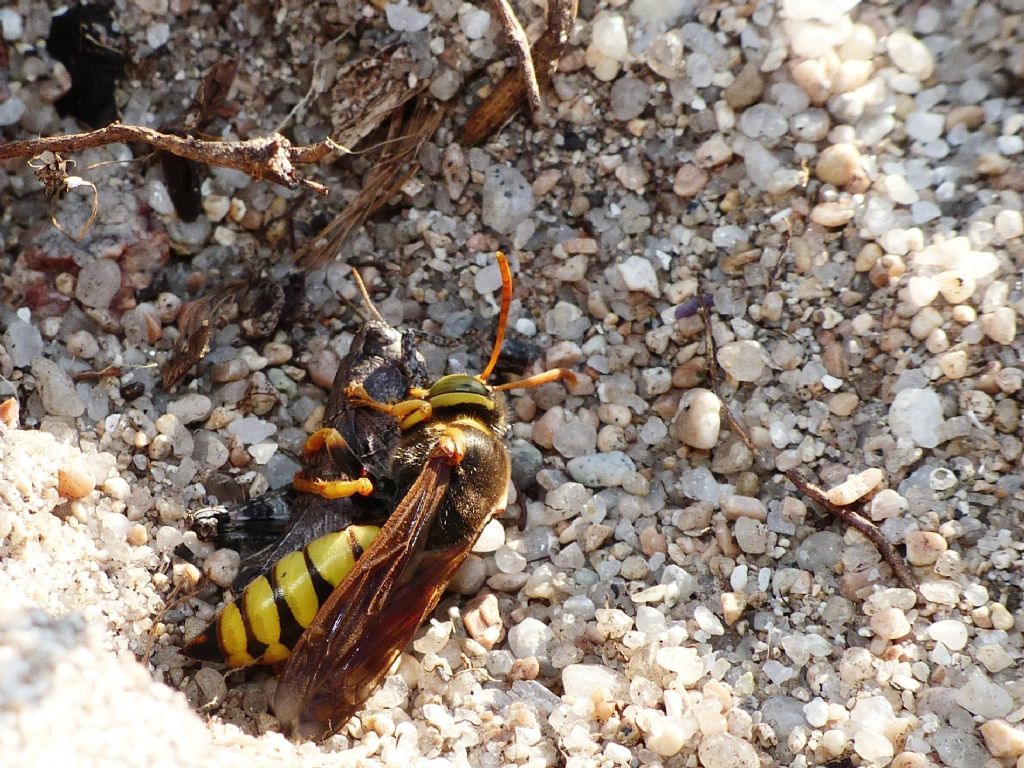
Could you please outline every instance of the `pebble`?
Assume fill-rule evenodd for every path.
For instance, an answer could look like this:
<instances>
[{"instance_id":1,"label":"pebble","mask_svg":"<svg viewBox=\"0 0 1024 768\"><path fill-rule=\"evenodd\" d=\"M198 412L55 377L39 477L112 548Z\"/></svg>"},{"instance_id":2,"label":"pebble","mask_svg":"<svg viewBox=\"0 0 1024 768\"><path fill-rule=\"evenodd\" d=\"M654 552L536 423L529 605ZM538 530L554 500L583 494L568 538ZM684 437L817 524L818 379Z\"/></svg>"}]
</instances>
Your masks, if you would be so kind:
<instances>
[{"instance_id":1,"label":"pebble","mask_svg":"<svg viewBox=\"0 0 1024 768\"><path fill-rule=\"evenodd\" d=\"M853 742L854 750L868 765L887 765L894 757L894 745L880 732L867 729L862 729L854 734Z\"/></svg>"},{"instance_id":2,"label":"pebble","mask_svg":"<svg viewBox=\"0 0 1024 768\"><path fill-rule=\"evenodd\" d=\"M1005 306L996 308L993 312L984 313L979 317L982 330L990 339L998 344L1006 346L1012 344L1016 336L1016 311L1010 307Z\"/></svg>"},{"instance_id":3,"label":"pebble","mask_svg":"<svg viewBox=\"0 0 1024 768\"><path fill-rule=\"evenodd\" d=\"M828 146L819 156L815 168L815 173L822 181L840 187L844 187L856 177L863 173L861 163L861 156L855 145L851 143L844 142Z\"/></svg>"},{"instance_id":4,"label":"pebble","mask_svg":"<svg viewBox=\"0 0 1024 768\"><path fill-rule=\"evenodd\" d=\"M742 616L747 604L746 596L741 592L723 592L720 597L720 602L722 606L724 622L731 627Z\"/></svg>"},{"instance_id":5,"label":"pebble","mask_svg":"<svg viewBox=\"0 0 1024 768\"><path fill-rule=\"evenodd\" d=\"M705 664L699 653L695 648L683 647L665 647L657 650L655 654L655 662L666 671L676 673L677 677L677 683L690 688L705 675Z\"/></svg>"},{"instance_id":6,"label":"pebble","mask_svg":"<svg viewBox=\"0 0 1024 768\"><path fill-rule=\"evenodd\" d=\"M872 467L866 469L859 473L850 475L843 483L828 490L826 495L829 502L841 506L849 505L862 498L880 485L884 480L884 473L880 469Z\"/></svg>"},{"instance_id":7,"label":"pebble","mask_svg":"<svg viewBox=\"0 0 1024 768\"><path fill-rule=\"evenodd\" d=\"M386 18L389 25L395 32L418 32L426 28L434 16L431 14L421 12L411 5L400 5L396 3L386 3L385 8Z\"/></svg>"},{"instance_id":8,"label":"pebble","mask_svg":"<svg viewBox=\"0 0 1024 768\"><path fill-rule=\"evenodd\" d=\"M897 393L889 409L888 422L893 435L911 440L922 448L933 448L939 445L941 430L944 420L941 401L937 393L930 389L906 388Z\"/></svg>"},{"instance_id":9,"label":"pebble","mask_svg":"<svg viewBox=\"0 0 1024 768\"><path fill-rule=\"evenodd\" d=\"M875 635L884 640L895 640L906 636L911 632L911 627L903 610L898 608L887 608L879 611L870 618L870 626Z\"/></svg>"},{"instance_id":10,"label":"pebble","mask_svg":"<svg viewBox=\"0 0 1024 768\"><path fill-rule=\"evenodd\" d=\"M96 483L94 476L84 461L73 459L68 461L58 470L57 485L58 494L69 499L79 499L85 497L94 490Z\"/></svg>"},{"instance_id":11,"label":"pebble","mask_svg":"<svg viewBox=\"0 0 1024 768\"><path fill-rule=\"evenodd\" d=\"M702 738L697 750L698 757L703 768L759 768L761 762L753 745L747 741L727 733L719 733Z\"/></svg>"},{"instance_id":12,"label":"pebble","mask_svg":"<svg viewBox=\"0 0 1024 768\"><path fill-rule=\"evenodd\" d=\"M1014 703L1011 694L1007 691L1005 686L997 684L981 674L975 674L967 682L956 690L955 699L958 704L973 714L988 719L1005 717L1014 709Z\"/></svg>"},{"instance_id":13,"label":"pebble","mask_svg":"<svg viewBox=\"0 0 1024 768\"><path fill-rule=\"evenodd\" d=\"M757 380L763 372L765 367L765 361L762 347L758 342L750 340L725 343L718 349L717 358L719 363L727 374L738 382L751 382Z\"/></svg>"},{"instance_id":14,"label":"pebble","mask_svg":"<svg viewBox=\"0 0 1024 768\"><path fill-rule=\"evenodd\" d=\"M196 393L190 393L168 404L167 412L174 415L184 424L189 424L204 420L209 416L212 410L212 401L208 396Z\"/></svg>"},{"instance_id":15,"label":"pebble","mask_svg":"<svg viewBox=\"0 0 1024 768\"><path fill-rule=\"evenodd\" d=\"M932 54L924 44L910 33L901 29L889 34L886 40L886 47L887 53L892 62L902 71L915 77L920 80L926 80L933 74L935 66L935 60Z\"/></svg>"},{"instance_id":16,"label":"pebble","mask_svg":"<svg viewBox=\"0 0 1024 768\"><path fill-rule=\"evenodd\" d=\"M706 186L710 178L708 173L702 168L693 164L685 164L679 168L675 175L672 188L674 193L683 198L690 198L699 194Z\"/></svg>"},{"instance_id":17,"label":"pebble","mask_svg":"<svg viewBox=\"0 0 1024 768\"><path fill-rule=\"evenodd\" d=\"M542 657L547 655L549 643L554 639L554 634L548 625L532 617L528 617L508 630L508 642L509 648L518 660L530 657Z\"/></svg>"},{"instance_id":18,"label":"pebble","mask_svg":"<svg viewBox=\"0 0 1024 768\"><path fill-rule=\"evenodd\" d=\"M1024 236L1024 218L1020 210L1007 209L999 212L995 218L994 223L997 234L1005 240L1011 240Z\"/></svg>"},{"instance_id":19,"label":"pebble","mask_svg":"<svg viewBox=\"0 0 1024 768\"><path fill-rule=\"evenodd\" d=\"M239 553L231 549L218 549L208 556L203 565L203 571L211 582L224 589L230 588L239 571L241 560Z\"/></svg>"},{"instance_id":20,"label":"pebble","mask_svg":"<svg viewBox=\"0 0 1024 768\"><path fill-rule=\"evenodd\" d=\"M503 632L503 624L497 598L492 594L485 594L475 598L467 604L463 612L463 622L469 636L487 650L491 650L500 640Z\"/></svg>"},{"instance_id":21,"label":"pebble","mask_svg":"<svg viewBox=\"0 0 1024 768\"><path fill-rule=\"evenodd\" d=\"M32 373L36 380L38 391L44 407L49 415L76 418L83 415L85 411L85 405L81 399L70 376L55 362L43 357L37 357L32 360Z\"/></svg>"},{"instance_id":22,"label":"pebble","mask_svg":"<svg viewBox=\"0 0 1024 768\"><path fill-rule=\"evenodd\" d=\"M505 544L506 537L504 528L499 520L495 519L491 519L484 527L481 533L473 547L472 551L479 554L493 552L497 550Z\"/></svg>"},{"instance_id":23,"label":"pebble","mask_svg":"<svg viewBox=\"0 0 1024 768\"><path fill-rule=\"evenodd\" d=\"M769 538L767 525L749 517L741 517L735 521L733 532L737 543L742 551L749 554L764 554L767 550Z\"/></svg>"},{"instance_id":24,"label":"pebble","mask_svg":"<svg viewBox=\"0 0 1024 768\"><path fill-rule=\"evenodd\" d=\"M709 390L701 388L695 388L688 391L681 399L670 429L671 436L687 445L700 450L709 450L717 446L721 425L721 402L717 396Z\"/></svg>"},{"instance_id":25,"label":"pebble","mask_svg":"<svg viewBox=\"0 0 1024 768\"><path fill-rule=\"evenodd\" d=\"M635 464L631 458L621 451L612 451L605 453L600 453L574 458L567 462L566 468L573 480L586 486L595 488L621 486L629 476L636 472Z\"/></svg>"},{"instance_id":26,"label":"pebble","mask_svg":"<svg viewBox=\"0 0 1024 768\"><path fill-rule=\"evenodd\" d=\"M654 267L648 259L635 255L616 265L617 272L628 290L642 292L656 299L661 297L658 280Z\"/></svg>"},{"instance_id":27,"label":"pebble","mask_svg":"<svg viewBox=\"0 0 1024 768\"><path fill-rule=\"evenodd\" d=\"M572 699L582 699L590 701L624 701L629 695L629 682L624 675L606 666L597 664L570 664L562 669L561 676L564 694Z\"/></svg>"},{"instance_id":28,"label":"pebble","mask_svg":"<svg viewBox=\"0 0 1024 768\"><path fill-rule=\"evenodd\" d=\"M906 556L909 563L916 566L933 565L943 553L947 551L948 546L944 537L940 533L924 531L908 531L904 538L906 549Z\"/></svg>"},{"instance_id":29,"label":"pebble","mask_svg":"<svg viewBox=\"0 0 1024 768\"><path fill-rule=\"evenodd\" d=\"M877 522L902 515L908 507L908 501L894 489L883 488L872 498L869 508L869 513L872 520Z\"/></svg>"},{"instance_id":30,"label":"pebble","mask_svg":"<svg viewBox=\"0 0 1024 768\"><path fill-rule=\"evenodd\" d=\"M986 747L995 758L1017 758L1024 754L1024 731L1011 725L1001 718L988 721L980 726L980 731L984 740Z\"/></svg>"},{"instance_id":31,"label":"pebble","mask_svg":"<svg viewBox=\"0 0 1024 768\"><path fill-rule=\"evenodd\" d=\"M536 206L531 186L519 170L511 166L503 164L495 164L489 168L485 174L481 200L481 216L484 223L500 234L506 235L511 233L530 216Z\"/></svg>"},{"instance_id":32,"label":"pebble","mask_svg":"<svg viewBox=\"0 0 1024 768\"><path fill-rule=\"evenodd\" d=\"M927 628L927 635L933 640L941 643L948 649L952 651L959 651L966 647L969 635L967 628L961 620L938 620Z\"/></svg>"},{"instance_id":33,"label":"pebble","mask_svg":"<svg viewBox=\"0 0 1024 768\"><path fill-rule=\"evenodd\" d=\"M121 270L114 260L101 258L92 260L83 266L78 275L75 291L76 298L85 306L97 308L107 308L121 286Z\"/></svg>"}]
</instances>

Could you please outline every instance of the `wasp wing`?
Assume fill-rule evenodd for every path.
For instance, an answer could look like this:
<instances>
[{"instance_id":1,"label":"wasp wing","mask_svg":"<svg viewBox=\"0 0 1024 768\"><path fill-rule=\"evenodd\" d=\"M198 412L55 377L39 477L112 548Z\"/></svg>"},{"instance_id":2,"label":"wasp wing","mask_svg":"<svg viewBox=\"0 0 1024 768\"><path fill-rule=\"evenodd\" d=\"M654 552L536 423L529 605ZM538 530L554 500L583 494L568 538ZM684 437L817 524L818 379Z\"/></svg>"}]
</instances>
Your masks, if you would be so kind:
<instances>
[{"instance_id":1,"label":"wasp wing","mask_svg":"<svg viewBox=\"0 0 1024 768\"><path fill-rule=\"evenodd\" d=\"M426 615L432 611L451 578L473 545L471 540L439 552L423 552L425 541L450 486L453 458L435 448L417 478L389 519L385 527L342 584L330 596L291 653L275 694L274 709L285 728L294 735L313 739L324 738L339 729L359 708L412 637Z\"/></svg>"}]
</instances>

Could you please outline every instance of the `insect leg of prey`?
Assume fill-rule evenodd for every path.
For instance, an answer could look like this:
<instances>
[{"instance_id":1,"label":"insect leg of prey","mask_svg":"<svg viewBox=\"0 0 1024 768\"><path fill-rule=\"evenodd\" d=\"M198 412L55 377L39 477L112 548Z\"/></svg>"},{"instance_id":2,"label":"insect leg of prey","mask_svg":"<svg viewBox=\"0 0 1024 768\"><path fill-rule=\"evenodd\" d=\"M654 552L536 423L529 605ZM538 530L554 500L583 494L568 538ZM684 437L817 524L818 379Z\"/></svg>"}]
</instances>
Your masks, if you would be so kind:
<instances>
[{"instance_id":1,"label":"insect leg of prey","mask_svg":"<svg viewBox=\"0 0 1024 768\"><path fill-rule=\"evenodd\" d=\"M373 492L373 482L367 477L345 480L327 480L308 477L304 470L298 470L293 479L293 486L300 491L313 493L328 499L346 498L358 494L366 496ZM345 457L341 456L345 451L351 456L352 450L339 432L332 428L321 428L307 439L303 452L307 461L325 447L335 459L335 463L340 466L345 466Z\"/></svg>"}]
</instances>

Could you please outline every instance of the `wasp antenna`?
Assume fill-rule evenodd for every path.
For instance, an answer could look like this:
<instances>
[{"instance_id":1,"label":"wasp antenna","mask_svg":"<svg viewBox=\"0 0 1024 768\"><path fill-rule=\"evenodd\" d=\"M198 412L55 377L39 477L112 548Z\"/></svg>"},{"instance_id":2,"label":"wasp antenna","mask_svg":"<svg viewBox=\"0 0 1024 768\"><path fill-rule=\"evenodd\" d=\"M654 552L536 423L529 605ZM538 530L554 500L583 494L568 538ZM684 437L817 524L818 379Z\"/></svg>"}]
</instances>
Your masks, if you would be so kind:
<instances>
[{"instance_id":1,"label":"wasp antenna","mask_svg":"<svg viewBox=\"0 0 1024 768\"><path fill-rule=\"evenodd\" d=\"M352 271L352 275L355 282L368 311L373 316L371 317L379 322L384 323L383 319L377 310L357 269L353 266Z\"/></svg>"},{"instance_id":2,"label":"wasp antenna","mask_svg":"<svg viewBox=\"0 0 1024 768\"><path fill-rule=\"evenodd\" d=\"M496 255L502 280L502 300L495 342L490 359L485 369L478 377L482 381L486 381L495 368L501 352L512 299L512 275L506 255L501 251L497 251Z\"/></svg>"}]
</instances>

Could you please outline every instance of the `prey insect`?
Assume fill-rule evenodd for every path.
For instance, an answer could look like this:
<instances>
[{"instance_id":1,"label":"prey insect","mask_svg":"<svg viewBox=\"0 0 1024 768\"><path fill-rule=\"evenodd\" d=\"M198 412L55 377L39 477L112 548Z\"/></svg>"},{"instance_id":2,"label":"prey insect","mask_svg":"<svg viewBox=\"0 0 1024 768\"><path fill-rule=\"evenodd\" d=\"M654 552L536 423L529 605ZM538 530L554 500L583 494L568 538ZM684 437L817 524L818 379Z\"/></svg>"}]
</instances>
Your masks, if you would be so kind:
<instances>
[{"instance_id":1,"label":"prey insect","mask_svg":"<svg viewBox=\"0 0 1024 768\"><path fill-rule=\"evenodd\" d=\"M338 731L366 700L436 605L489 519L505 509L510 475L510 457L502 440L507 428L503 391L574 378L570 370L556 369L519 381L493 387L486 383L498 360L511 303L512 281L506 257L498 253L503 292L496 339L488 364L480 375L453 374L442 377L427 388L411 388L406 399L390 404L372 398L364 386L354 383L345 390L349 407L390 417L401 433L391 453L388 476L395 486L391 513L367 546L352 547L351 569L322 602L289 654L273 702L276 715L294 737L322 739ZM323 479L302 474L296 478L296 486L324 497L347 497L376 491L371 477L361 469L342 479ZM329 428L313 434L307 446L312 451L326 449L345 463L355 458L343 435ZM256 626L244 627L246 595L240 613L245 638L259 637ZM274 574L280 589L287 589L287 573ZM309 548L301 554L305 566L316 559ZM276 628L272 625L260 641L263 646ZM335 534L343 539L357 535L346 530ZM262 595L254 595L252 603L259 603Z\"/></svg>"}]
</instances>

